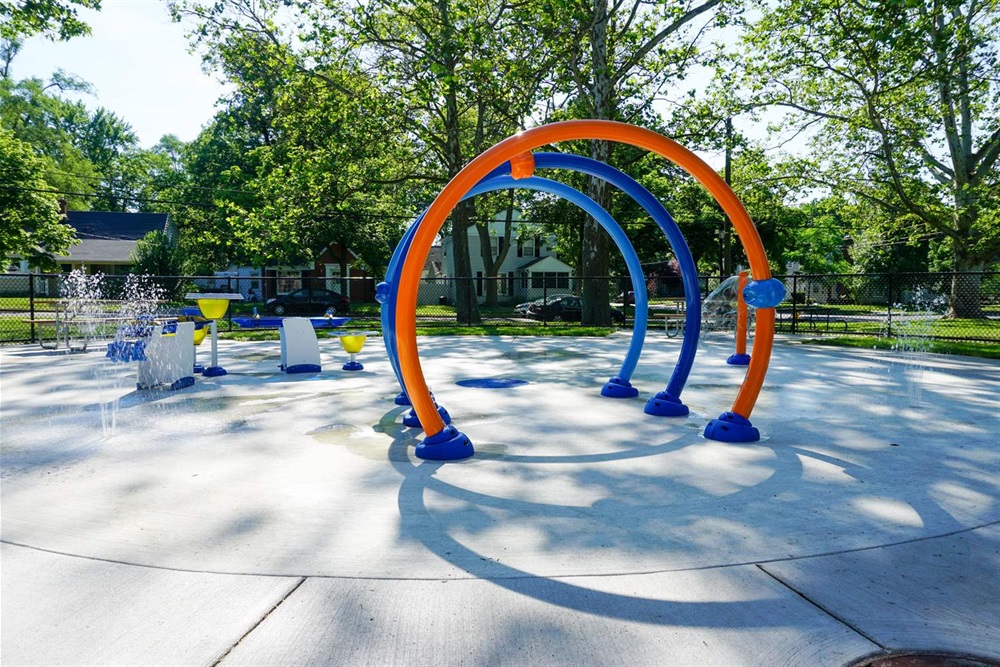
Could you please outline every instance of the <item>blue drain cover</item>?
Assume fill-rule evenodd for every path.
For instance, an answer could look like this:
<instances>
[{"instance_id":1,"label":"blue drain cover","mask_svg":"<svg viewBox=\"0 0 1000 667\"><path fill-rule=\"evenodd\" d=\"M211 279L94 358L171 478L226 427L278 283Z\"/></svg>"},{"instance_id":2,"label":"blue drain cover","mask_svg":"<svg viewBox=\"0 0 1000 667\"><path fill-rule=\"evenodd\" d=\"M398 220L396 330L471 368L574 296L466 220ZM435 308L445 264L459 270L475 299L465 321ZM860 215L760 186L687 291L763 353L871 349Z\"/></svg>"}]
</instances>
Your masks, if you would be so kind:
<instances>
[{"instance_id":1,"label":"blue drain cover","mask_svg":"<svg viewBox=\"0 0 1000 667\"><path fill-rule=\"evenodd\" d=\"M526 380L507 378L478 378L474 379L458 380L456 384L463 387L485 388L492 389L500 389L514 387L529 384Z\"/></svg>"}]
</instances>

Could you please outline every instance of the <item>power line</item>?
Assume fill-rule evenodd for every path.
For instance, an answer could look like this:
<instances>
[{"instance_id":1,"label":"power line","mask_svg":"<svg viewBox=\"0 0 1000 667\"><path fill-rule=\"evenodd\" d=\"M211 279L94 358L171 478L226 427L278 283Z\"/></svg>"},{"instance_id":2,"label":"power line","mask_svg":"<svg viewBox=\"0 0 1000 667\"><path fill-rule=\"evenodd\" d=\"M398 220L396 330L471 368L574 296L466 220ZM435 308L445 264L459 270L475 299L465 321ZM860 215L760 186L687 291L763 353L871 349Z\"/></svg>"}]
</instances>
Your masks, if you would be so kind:
<instances>
[{"instance_id":1,"label":"power line","mask_svg":"<svg viewBox=\"0 0 1000 667\"><path fill-rule=\"evenodd\" d=\"M0 185L0 189L15 191L20 191L75 196L87 198L99 198L107 196L107 194L87 193L74 192L62 190L32 188L20 186L16 186ZM170 200L122 195L120 198L123 201L128 201L140 203L153 203L170 204L190 207L215 208L213 204L202 204Z\"/></svg>"}]
</instances>

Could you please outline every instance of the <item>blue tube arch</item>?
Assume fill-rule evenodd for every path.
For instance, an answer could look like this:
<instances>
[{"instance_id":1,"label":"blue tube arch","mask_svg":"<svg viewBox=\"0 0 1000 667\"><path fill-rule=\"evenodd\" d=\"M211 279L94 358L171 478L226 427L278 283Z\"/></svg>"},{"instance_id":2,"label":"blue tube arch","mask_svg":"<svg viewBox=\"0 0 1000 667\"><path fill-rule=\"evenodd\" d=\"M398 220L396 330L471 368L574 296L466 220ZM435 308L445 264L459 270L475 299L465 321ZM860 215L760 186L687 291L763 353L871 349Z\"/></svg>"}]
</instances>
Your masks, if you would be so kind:
<instances>
[{"instance_id":1,"label":"blue tube arch","mask_svg":"<svg viewBox=\"0 0 1000 667\"><path fill-rule=\"evenodd\" d=\"M630 345L619 374L606 385L602 393L615 397L634 396L639 392L631 388L629 381L637 365L648 324L648 302L644 277L638 257L625 232L609 214L590 198L567 185L547 179L536 177L518 180L510 176L496 175L483 180L472 189L463 199L493 191L519 188L555 194L578 206L600 223L612 238L622 253L630 273L635 299L636 316ZM395 290L390 289L387 300L382 303L382 315L383 336L390 362L401 388L403 384L398 367L398 355L395 345ZM399 262L391 262L386 277L388 285L397 284ZM403 257L409 240L405 234L396 251L403 247Z\"/></svg>"},{"instance_id":2,"label":"blue tube arch","mask_svg":"<svg viewBox=\"0 0 1000 667\"><path fill-rule=\"evenodd\" d=\"M659 201L636 181L626 174L608 165L583 156L557 153L537 153L533 155L536 168L564 169L576 171L601 178L629 195L647 212L663 231L678 261L683 282L687 315L685 333L677 363L666 388L648 401L645 410L649 414L671 416L686 415L689 409L680 402L680 396L694 363L700 333L701 315L700 287L696 267L688 246L677 224ZM393 370L402 388L394 328L396 297L401 266L422 218L422 213L406 232L395 250L386 273L386 284L380 285L379 301L383 303L382 314L383 337ZM627 357L623 367L623 375L609 381L602 393L614 395L608 391L619 380L627 391L631 389L629 382L637 360ZM482 193L479 187L490 180L510 174L509 161L491 171L472 191ZM526 179L512 180L514 184L510 187L519 187ZM637 318L640 311L638 300L639 290L635 290L637 298ZM643 315L648 316L647 308L642 308Z\"/></svg>"}]
</instances>

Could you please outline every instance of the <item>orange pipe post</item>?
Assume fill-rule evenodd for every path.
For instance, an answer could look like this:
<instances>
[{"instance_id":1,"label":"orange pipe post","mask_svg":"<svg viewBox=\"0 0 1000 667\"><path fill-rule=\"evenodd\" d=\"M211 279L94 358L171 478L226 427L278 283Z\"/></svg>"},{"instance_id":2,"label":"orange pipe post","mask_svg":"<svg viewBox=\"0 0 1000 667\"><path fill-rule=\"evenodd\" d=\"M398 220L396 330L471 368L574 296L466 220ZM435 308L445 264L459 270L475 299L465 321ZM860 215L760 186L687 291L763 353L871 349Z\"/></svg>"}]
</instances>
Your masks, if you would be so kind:
<instances>
[{"instance_id":1,"label":"orange pipe post","mask_svg":"<svg viewBox=\"0 0 1000 667\"><path fill-rule=\"evenodd\" d=\"M415 233L401 271L396 312L396 332L401 375L414 409L428 437L441 432L445 428L431 397L421 368L417 349L415 312L421 272L433 243L445 220L466 193L493 169L514 158L521 168L528 167L526 157L517 158L539 147L562 141L600 139L624 143L649 150L673 162L693 176L711 193L732 222L749 260L750 268L757 281L769 279L771 274L759 235L743 205L728 185L708 164L674 141L653 131L613 121L599 120L574 120L536 127L519 133L497 144L478 156L450 180L431 205ZM774 314L773 307L758 311L758 330L754 355L732 409L738 415L748 418L762 386L769 360L773 338Z\"/></svg>"},{"instance_id":2,"label":"orange pipe post","mask_svg":"<svg viewBox=\"0 0 1000 667\"><path fill-rule=\"evenodd\" d=\"M746 366L753 360L746 352L746 344L748 324L748 309L744 294L744 289L748 283L748 271L741 271L737 278L737 315L735 337L735 353L727 359L727 364L737 366Z\"/></svg>"}]
</instances>

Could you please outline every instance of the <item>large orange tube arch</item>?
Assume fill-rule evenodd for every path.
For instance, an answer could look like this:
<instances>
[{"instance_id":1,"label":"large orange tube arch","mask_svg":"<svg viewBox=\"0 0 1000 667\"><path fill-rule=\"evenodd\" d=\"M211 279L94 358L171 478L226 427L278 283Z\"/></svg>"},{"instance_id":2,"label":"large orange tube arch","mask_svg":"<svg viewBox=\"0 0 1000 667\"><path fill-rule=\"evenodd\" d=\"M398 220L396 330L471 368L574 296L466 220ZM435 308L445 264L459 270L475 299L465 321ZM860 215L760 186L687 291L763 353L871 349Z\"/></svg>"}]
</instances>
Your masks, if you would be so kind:
<instances>
[{"instance_id":1,"label":"large orange tube arch","mask_svg":"<svg viewBox=\"0 0 1000 667\"><path fill-rule=\"evenodd\" d=\"M544 145L571 140L606 140L629 144L654 152L684 169L710 192L729 217L745 250L755 282L770 279L771 274L760 237L744 206L724 180L704 161L674 141L653 131L613 121L597 120L574 120L536 127L517 134L495 145L477 157L453 177L430 206L415 232L400 273L396 309L396 332L400 369L407 393L427 437L439 434L445 426L430 395L419 360L416 339L416 310L418 289L422 271L431 247L445 220L466 193L494 168ZM757 328L753 356L732 408L733 413L748 419L760 392L769 362L774 333L774 308L760 308L757 313Z\"/></svg>"}]
</instances>

